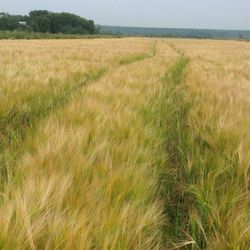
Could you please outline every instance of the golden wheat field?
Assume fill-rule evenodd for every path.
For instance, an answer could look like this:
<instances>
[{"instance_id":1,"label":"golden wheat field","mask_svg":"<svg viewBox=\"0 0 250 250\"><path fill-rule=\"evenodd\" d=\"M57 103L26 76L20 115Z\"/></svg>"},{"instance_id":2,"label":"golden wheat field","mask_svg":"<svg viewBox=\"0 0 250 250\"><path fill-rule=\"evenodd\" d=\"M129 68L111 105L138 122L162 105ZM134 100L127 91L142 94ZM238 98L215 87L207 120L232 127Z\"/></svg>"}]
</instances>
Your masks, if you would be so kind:
<instances>
[{"instance_id":1,"label":"golden wheat field","mask_svg":"<svg viewBox=\"0 0 250 250\"><path fill-rule=\"evenodd\" d=\"M0 40L0 243L0 249L142 249L250 249L250 77L250 42L178 39L123 38L119 39L64 40Z\"/></svg>"}]
</instances>

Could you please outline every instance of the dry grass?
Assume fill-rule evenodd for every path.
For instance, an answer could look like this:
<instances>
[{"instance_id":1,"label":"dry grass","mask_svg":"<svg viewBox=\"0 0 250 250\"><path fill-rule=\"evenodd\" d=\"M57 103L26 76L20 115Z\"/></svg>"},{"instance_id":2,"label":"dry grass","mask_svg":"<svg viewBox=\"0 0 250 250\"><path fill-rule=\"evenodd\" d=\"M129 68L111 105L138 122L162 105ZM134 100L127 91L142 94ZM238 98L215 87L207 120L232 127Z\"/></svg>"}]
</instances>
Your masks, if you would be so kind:
<instances>
[{"instance_id":1,"label":"dry grass","mask_svg":"<svg viewBox=\"0 0 250 250\"><path fill-rule=\"evenodd\" d=\"M250 44L244 42L130 38L124 39L9 41L0 41L0 167L0 188L1 192L0 213L0 249L163 249L167 248L248 249L250 241L249 190L250 105L249 100L250 89L249 80Z\"/></svg>"}]
</instances>

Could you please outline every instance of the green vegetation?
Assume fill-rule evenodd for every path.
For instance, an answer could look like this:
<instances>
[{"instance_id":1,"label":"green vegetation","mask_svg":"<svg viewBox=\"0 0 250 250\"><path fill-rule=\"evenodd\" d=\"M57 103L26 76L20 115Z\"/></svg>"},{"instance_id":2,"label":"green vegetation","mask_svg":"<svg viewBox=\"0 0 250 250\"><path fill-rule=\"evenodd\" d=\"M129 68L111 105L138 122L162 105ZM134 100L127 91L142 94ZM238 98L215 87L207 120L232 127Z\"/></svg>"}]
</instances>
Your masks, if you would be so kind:
<instances>
[{"instance_id":1,"label":"green vegetation","mask_svg":"<svg viewBox=\"0 0 250 250\"><path fill-rule=\"evenodd\" d=\"M94 34L87 34L83 35L79 34L65 34L59 33L57 34L47 33L33 32L16 30L14 31L0 31L0 39L25 39L29 40L34 39L87 39L106 38L120 38L122 37L108 35Z\"/></svg>"},{"instance_id":2,"label":"green vegetation","mask_svg":"<svg viewBox=\"0 0 250 250\"><path fill-rule=\"evenodd\" d=\"M184 166L185 166L189 150L189 146L188 113L190 106L190 104L186 97L187 94L181 83L183 71L188 63L188 59L184 58L181 58L171 71L166 75L165 80L169 87L167 88L165 93L167 101L167 105L165 105L166 119L166 136L167 164L168 168L167 169L165 181L164 180L165 186L166 196L168 199L166 203L166 212L170 220L170 224L168 230L168 235L170 235L176 239L182 239L186 237L183 232L187 231L187 226L189 221L187 215L190 199L189 195L182 189L185 178L183 175Z\"/></svg>"},{"instance_id":3,"label":"green vegetation","mask_svg":"<svg viewBox=\"0 0 250 250\"><path fill-rule=\"evenodd\" d=\"M140 54L133 55L129 55L121 59L119 62L120 65L124 65L132 63L138 61L142 60L148 57L148 55L144 53L140 53Z\"/></svg>"},{"instance_id":4,"label":"green vegetation","mask_svg":"<svg viewBox=\"0 0 250 250\"><path fill-rule=\"evenodd\" d=\"M65 34L94 34L99 33L95 26L94 22L91 20L87 20L79 16L73 14L67 13L56 13L50 12L46 10L35 10L30 12L28 16L15 15L11 15L7 13L0 13L0 30L5 31L23 30L43 33L49 33L56 34L60 33Z\"/></svg>"},{"instance_id":5,"label":"green vegetation","mask_svg":"<svg viewBox=\"0 0 250 250\"><path fill-rule=\"evenodd\" d=\"M186 57L181 57L171 69L167 72L162 81L162 91L160 95L159 103L156 112L158 116L158 130L161 131L161 136L164 142L163 149L166 156L164 162L165 170L162 174L160 180L160 193L163 200L165 200L165 211L168 222L165 228L166 234L166 240L168 243L170 237L176 241L187 237L183 233L185 229L187 206L184 199L185 194L180 189L180 177L182 172L183 156L188 149L185 146L187 134L186 135L187 121L187 113L190 105L185 99L185 92L182 85L183 75L186 67L189 61ZM194 244L194 240L189 242L185 241L185 245ZM179 244L180 247L183 244Z\"/></svg>"},{"instance_id":6,"label":"green vegetation","mask_svg":"<svg viewBox=\"0 0 250 250\"><path fill-rule=\"evenodd\" d=\"M119 62L120 65L124 65L132 63L138 61L143 60L147 58L154 57L156 54L156 43L154 43L151 47L149 52L147 53L140 53L128 55L127 56L120 59Z\"/></svg>"}]
</instances>

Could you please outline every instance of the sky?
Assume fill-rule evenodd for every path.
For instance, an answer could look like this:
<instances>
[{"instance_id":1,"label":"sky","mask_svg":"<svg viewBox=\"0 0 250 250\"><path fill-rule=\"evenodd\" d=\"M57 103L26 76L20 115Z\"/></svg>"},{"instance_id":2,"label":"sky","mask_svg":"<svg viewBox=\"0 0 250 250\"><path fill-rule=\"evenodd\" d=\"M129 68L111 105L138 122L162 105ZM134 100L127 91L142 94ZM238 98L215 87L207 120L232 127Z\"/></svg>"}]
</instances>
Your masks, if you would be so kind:
<instances>
[{"instance_id":1,"label":"sky","mask_svg":"<svg viewBox=\"0 0 250 250\"><path fill-rule=\"evenodd\" d=\"M106 25L125 26L150 27L184 28L239 29L246 29L250 30L250 0L38 0L0 0L0 12L8 12L11 14L27 14L30 10L39 9L46 9L50 11L61 12L70 12L95 21L96 24Z\"/></svg>"}]
</instances>

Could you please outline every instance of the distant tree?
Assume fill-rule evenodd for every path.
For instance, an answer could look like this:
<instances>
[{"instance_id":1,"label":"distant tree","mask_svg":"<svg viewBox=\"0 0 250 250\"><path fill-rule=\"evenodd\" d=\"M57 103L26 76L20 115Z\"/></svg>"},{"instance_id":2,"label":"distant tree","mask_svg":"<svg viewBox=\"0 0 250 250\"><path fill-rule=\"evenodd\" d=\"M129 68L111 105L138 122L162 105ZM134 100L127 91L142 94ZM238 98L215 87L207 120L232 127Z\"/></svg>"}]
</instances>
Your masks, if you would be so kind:
<instances>
[{"instance_id":1,"label":"distant tree","mask_svg":"<svg viewBox=\"0 0 250 250\"><path fill-rule=\"evenodd\" d=\"M4 12L0 12L0 18L4 17L9 16L9 14Z\"/></svg>"},{"instance_id":2,"label":"distant tree","mask_svg":"<svg viewBox=\"0 0 250 250\"><path fill-rule=\"evenodd\" d=\"M54 33L58 33L79 34L84 34L88 33L93 34L96 32L95 26L93 21L89 20L87 20L76 15L68 13L50 13L49 18L50 16L51 26L51 32Z\"/></svg>"},{"instance_id":3,"label":"distant tree","mask_svg":"<svg viewBox=\"0 0 250 250\"><path fill-rule=\"evenodd\" d=\"M44 32L42 33L49 32L50 32L50 20L49 18L45 16L40 16L42 17L38 17L36 21L36 24L39 32Z\"/></svg>"},{"instance_id":4,"label":"distant tree","mask_svg":"<svg viewBox=\"0 0 250 250\"><path fill-rule=\"evenodd\" d=\"M73 14L67 13L56 13L50 12L46 10L34 10L29 13L29 16L23 16L17 15L19 16L10 15L6 13L0 13L0 30L7 30L24 29L20 22L27 22L27 26L25 26L26 30L30 30L35 32L39 32L46 33L44 32L55 33L78 34L94 34L99 32L92 20L88 20L79 16Z\"/></svg>"},{"instance_id":5,"label":"distant tree","mask_svg":"<svg viewBox=\"0 0 250 250\"><path fill-rule=\"evenodd\" d=\"M30 19L31 21L33 20L37 20L35 19L42 16L46 16L49 15L50 12L46 10L33 10L35 11L31 11L29 14Z\"/></svg>"},{"instance_id":6,"label":"distant tree","mask_svg":"<svg viewBox=\"0 0 250 250\"><path fill-rule=\"evenodd\" d=\"M16 29L20 26L17 20L12 16L7 13L1 13L0 24L0 30L7 30L12 31Z\"/></svg>"},{"instance_id":7,"label":"distant tree","mask_svg":"<svg viewBox=\"0 0 250 250\"><path fill-rule=\"evenodd\" d=\"M89 20L87 25L88 31L89 29L90 34L98 33L98 29L96 29L95 25L93 20Z\"/></svg>"}]
</instances>

